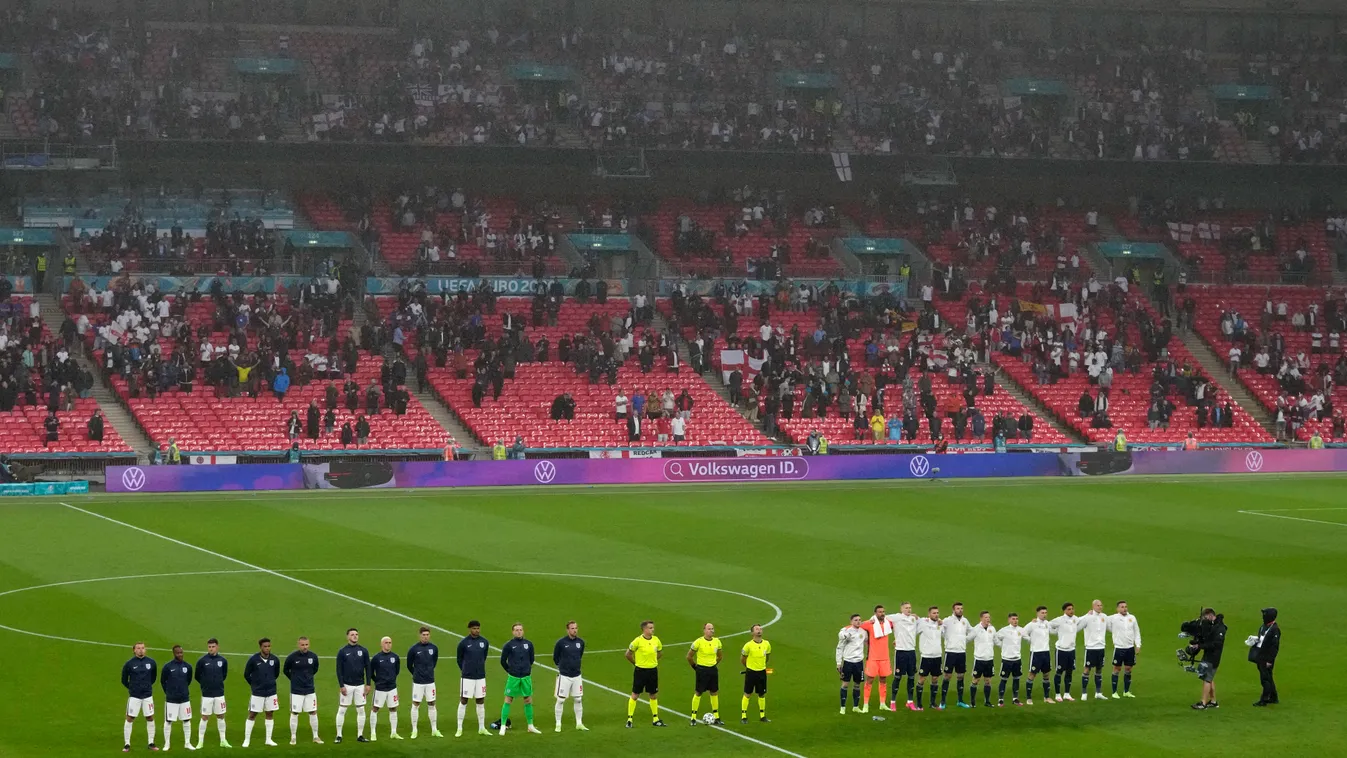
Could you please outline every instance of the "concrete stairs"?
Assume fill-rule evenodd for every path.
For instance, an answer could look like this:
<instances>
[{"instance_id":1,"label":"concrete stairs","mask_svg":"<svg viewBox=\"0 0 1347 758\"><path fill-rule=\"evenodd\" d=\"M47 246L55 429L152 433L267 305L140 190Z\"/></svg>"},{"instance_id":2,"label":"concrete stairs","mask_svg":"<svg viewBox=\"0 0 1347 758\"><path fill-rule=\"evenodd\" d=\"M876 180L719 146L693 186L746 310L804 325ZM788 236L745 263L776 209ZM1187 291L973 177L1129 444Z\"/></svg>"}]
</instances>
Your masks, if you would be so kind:
<instances>
[{"instance_id":1,"label":"concrete stairs","mask_svg":"<svg viewBox=\"0 0 1347 758\"><path fill-rule=\"evenodd\" d=\"M1027 408L1034 412L1038 419L1062 434L1073 443L1080 444L1089 444L1088 440L1073 428L1063 423L1056 413L1030 394L1007 374L997 368L997 386L1016 399Z\"/></svg>"},{"instance_id":2,"label":"concrete stairs","mask_svg":"<svg viewBox=\"0 0 1347 758\"><path fill-rule=\"evenodd\" d=\"M1253 395L1234 377L1229 375L1227 362L1218 356L1195 332L1187 331L1177 335L1192 354L1208 376L1221 388L1228 392L1235 402L1239 406L1253 418L1270 434L1275 435L1275 419Z\"/></svg>"},{"instance_id":3,"label":"concrete stairs","mask_svg":"<svg viewBox=\"0 0 1347 758\"><path fill-rule=\"evenodd\" d=\"M484 459L489 457L489 448L475 437L434 390L429 385L424 389L412 392L413 395L437 422L449 432L460 449L461 453L469 454L473 459ZM507 439L507 444L514 441Z\"/></svg>"},{"instance_id":4,"label":"concrete stairs","mask_svg":"<svg viewBox=\"0 0 1347 758\"><path fill-rule=\"evenodd\" d=\"M90 371L95 378L91 396L98 402L105 419L105 424L115 430L136 454L138 463L147 463L154 445L102 377L101 372L87 353L79 349L72 351L71 356L82 368ZM46 293L36 295L42 317L53 331L59 327L64 317L56 297Z\"/></svg>"},{"instance_id":5,"label":"concrete stairs","mask_svg":"<svg viewBox=\"0 0 1347 758\"><path fill-rule=\"evenodd\" d=\"M755 428L762 430L761 422L751 422L742 408L730 402L730 394L728 388L717 371L709 371L702 378L724 401L736 410L749 423ZM677 350L683 366L682 370L690 372L691 368L690 354L685 341L680 334L677 343ZM650 324L658 331L665 332L670 329L669 324L657 310ZM770 439L777 443L786 444L784 437L779 433Z\"/></svg>"}]
</instances>

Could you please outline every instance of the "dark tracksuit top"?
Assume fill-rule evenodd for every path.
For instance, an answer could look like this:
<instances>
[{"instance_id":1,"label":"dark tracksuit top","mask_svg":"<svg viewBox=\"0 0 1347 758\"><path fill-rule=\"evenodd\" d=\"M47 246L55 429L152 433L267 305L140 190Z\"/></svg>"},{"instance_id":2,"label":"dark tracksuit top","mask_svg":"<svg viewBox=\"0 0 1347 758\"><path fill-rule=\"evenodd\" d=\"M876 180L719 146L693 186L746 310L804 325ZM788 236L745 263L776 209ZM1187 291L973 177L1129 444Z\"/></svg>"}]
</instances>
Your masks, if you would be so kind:
<instances>
[{"instance_id":1,"label":"dark tracksuit top","mask_svg":"<svg viewBox=\"0 0 1347 758\"><path fill-rule=\"evenodd\" d=\"M474 638L470 636L461 640L457 648L456 659L461 672L461 678L468 680L486 679L485 663L490 649L490 644L483 636Z\"/></svg>"},{"instance_id":2,"label":"dark tracksuit top","mask_svg":"<svg viewBox=\"0 0 1347 758\"><path fill-rule=\"evenodd\" d=\"M554 665L562 676L573 678L581 676L581 661L585 644L582 638L577 637L573 639L566 635L558 640L554 647L553 660Z\"/></svg>"},{"instance_id":3,"label":"dark tracksuit top","mask_svg":"<svg viewBox=\"0 0 1347 758\"><path fill-rule=\"evenodd\" d=\"M432 643L422 643L418 642L411 647L405 657L408 668L412 675L414 684L426 685L435 683L434 673L438 662L438 648Z\"/></svg>"},{"instance_id":4,"label":"dark tracksuit top","mask_svg":"<svg viewBox=\"0 0 1347 758\"><path fill-rule=\"evenodd\" d=\"M283 673L290 681L291 694L301 696L315 694L315 679L319 666L319 658L313 651L303 652L296 650L287 657L283 667Z\"/></svg>"},{"instance_id":5,"label":"dark tracksuit top","mask_svg":"<svg viewBox=\"0 0 1347 758\"><path fill-rule=\"evenodd\" d=\"M193 675L192 668L189 664L175 660L171 660L162 667L160 678L160 683L165 696L165 702L171 704L178 704L191 702L189 689Z\"/></svg>"},{"instance_id":6,"label":"dark tracksuit top","mask_svg":"<svg viewBox=\"0 0 1347 758\"><path fill-rule=\"evenodd\" d=\"M501 664L509 676L523 678L531 675L531 668L534 662L535 652L533 644L525 638L512 638L502 648L500 659Z\"/></svg>"},{"instance_id":7,"label":"dark tracksuit top","mask_svg":"<svg viewBox=\"0 0 1347 758\"><path fill-rule=\"evenodd\" d=\"M122 686L128 690L129 698L146 699L153 697L153 688L157 678L157 663L149 657L133 657L123 665L121 678Z\"/></svg>"},{"instance_id":8,"label":"dark tracksuit top","mask_svg":"<svg viewBox=\"0 0 1347 758\"><path fill-rule=\"evenodd\" d=\"M348 644L338 652L336 662L336 673L340 686L364 686L370 683L368 667L370 657L367 649L362 646Z\"/></svg>"},{"instance_id":9,"label":"dark tracksuit top","mask_svg":"<svg viewBox=\"0 0 1347 758\"><path fill-rule=\"evenodd\" d=\"M215 698L224 697L224 683L227 677L228 669L227 659L222 656L207 654L198 660L195 666L194 677L199 684L202 698Z\"/></svg>"},{"instance_id":10,"label":"dark tracksuit top","mask_svg":"<svg viewBox=\"0 0 1347 758\"><path fill-rule=\"evenodd\" d=\"M397 679L401 670L400 658L394 653L390 652L386 653L381 651L372 657L369 667L369 674L377 691L386 692L396 689L397 685Z\"/></svg>"},{"instance_id":11,"label":"dark tracksuit top","mask_svg":"<svg viewBox=\"0 0 1347 758\"><path fill-rule=\"evenodd\" d=\"M281 664L274 654L265 658L258 652L249 658L245 666L243 677L250 686L252 695L258 697L271 697L277 695L277 680L280 674Z\"/></svg>"}]
</instances>

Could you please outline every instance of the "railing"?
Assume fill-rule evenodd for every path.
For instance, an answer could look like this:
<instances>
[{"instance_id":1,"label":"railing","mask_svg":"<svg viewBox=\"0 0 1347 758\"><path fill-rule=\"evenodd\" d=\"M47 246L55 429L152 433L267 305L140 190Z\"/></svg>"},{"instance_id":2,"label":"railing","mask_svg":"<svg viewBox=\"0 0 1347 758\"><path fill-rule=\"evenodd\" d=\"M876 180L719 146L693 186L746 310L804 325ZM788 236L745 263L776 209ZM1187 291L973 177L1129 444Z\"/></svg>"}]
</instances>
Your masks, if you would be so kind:
<instances>
[{"instance_id":1,"label":"railing","mask_svg":"<svg viewBox=\"0 0 1347 758\"><path fill-rule=\"evenodd\" d=\"M47 140L16 140L0 142L0 166L7 170L86 170L115 169L117 165L117 145L79 145L67 143L53 143Z\"/></svg>"}]
</instances>

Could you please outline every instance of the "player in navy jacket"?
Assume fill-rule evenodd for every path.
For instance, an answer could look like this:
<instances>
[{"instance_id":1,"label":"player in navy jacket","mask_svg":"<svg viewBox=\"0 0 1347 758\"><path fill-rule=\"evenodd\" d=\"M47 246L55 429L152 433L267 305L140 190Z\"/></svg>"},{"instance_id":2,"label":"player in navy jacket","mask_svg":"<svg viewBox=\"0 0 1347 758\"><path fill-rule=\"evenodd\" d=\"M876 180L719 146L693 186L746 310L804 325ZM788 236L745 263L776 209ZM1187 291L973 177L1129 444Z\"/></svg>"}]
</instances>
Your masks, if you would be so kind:
<instances>
[{"instance_id":1,"label":"player in navy jacket","mask_svg":"<svg viewBox=\"0 0 1347 758\"><path fill-rule=\"evenodd\" d=\"M192 743L191 737L192 719L190 700L190 686L193 676L193 667L184 661L184 652L181 646L175 645L172 649L173 659L163 666L160 676L160 683L165 696L164 752L171 748L171 732L173 722L178 721L182 723L185 744L191 749Z\"/></svg>"},{"instance_id":2,"label":"player in navy jacket","mask_svg":"<svg viewBox=\"0 0 1347 758\"><path fill-rule=\"evenodd\" d=\"M130 752L130 741L135 718L143 713L146 721L150 750L156 750L153 691L158 672L157 663L146 655L146 645L142 642L137 642L133 647L133 657L124 664L121 676L122 686L127 689L128 697L125 714L124 733L124 752Z\"/></svg>"}]
</instances>

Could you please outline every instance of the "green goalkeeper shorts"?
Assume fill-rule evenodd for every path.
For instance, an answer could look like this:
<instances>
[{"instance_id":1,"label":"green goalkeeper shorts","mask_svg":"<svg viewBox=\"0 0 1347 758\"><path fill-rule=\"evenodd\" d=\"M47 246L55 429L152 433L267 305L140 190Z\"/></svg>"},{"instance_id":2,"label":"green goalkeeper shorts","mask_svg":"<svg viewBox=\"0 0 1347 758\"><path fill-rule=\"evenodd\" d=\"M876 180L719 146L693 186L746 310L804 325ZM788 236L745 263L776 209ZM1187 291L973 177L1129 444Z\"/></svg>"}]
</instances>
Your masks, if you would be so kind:
<instances>
[{"instance_id":1,"label":"green goalkeeper shorts","mask_svg":"<svg viewBox=\"0 0 1347 758\"><path fill-rule=\"evenodd\" d=\"M513 698L527 698L532 696L533 692L533 682L531 676L521 677L507 676L505 687L505 696Z\"/></svg>"}]
</instances>

